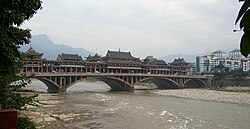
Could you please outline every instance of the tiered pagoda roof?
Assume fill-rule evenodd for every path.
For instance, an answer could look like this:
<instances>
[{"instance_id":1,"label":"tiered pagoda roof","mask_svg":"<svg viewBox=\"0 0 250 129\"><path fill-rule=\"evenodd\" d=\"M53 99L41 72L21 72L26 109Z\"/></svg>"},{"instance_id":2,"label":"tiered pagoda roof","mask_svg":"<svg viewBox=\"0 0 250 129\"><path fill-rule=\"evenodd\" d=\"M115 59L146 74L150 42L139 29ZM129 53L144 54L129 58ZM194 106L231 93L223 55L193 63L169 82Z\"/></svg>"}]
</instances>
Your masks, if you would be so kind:
<instances>
[{"instance_id":1,"label":"tiered pagoda roof","mask_svg":"<svg viewBox=\"0 0 250 129\"><path fill-rule=\"evenodd\" d=\"M186 61L182 58L177 58L179 59L174 59L174 61L170 63L169 64L173 66L186 67L191 67L191 63L185 62Z\"/></svg>"},{"instance_id":2,"label":"tiered pagoda roof","mask_svg":"<svg viewBox=\"0 0 250 129\"><path fill-rule=\"evenodd\" d=\"M102 57L102 61L109 63L113 63L128 64L141 64L140 59L138 58L133 57L130 52L121 52L120 50L118 51L111 51L109 49L106 55L107 56Z\"/></svg>"},{"instance_id":3,"label":"tiered pagoda roof","mask_svg":"<svg viewBox=\"0 0 250 129\"><path fill-rule=\"evenodd\" d=\"M87 61L93 62L97 62L101 60L101 55L100 55L96 53L94 56L91 56L90 53L88 57L86 57Z\"/></svg>"},{"instance_id":4,"label":"tiered pagoda roof","mask_svg":"<svg viewBox=\"0 0 250 129\"><path fill-rule=\"evenodd\" d=\"M144 63L145 64L158 65L169 65L163 60L158 60L157 58L153 58L153 56L147 56L144 60L143 64Z\"/></svg>"},{"instance_id":5,"label":"tiered pagoda roof","mask_svg":"<svg viewBox=\"0 0 250 129\"><path fill-rule=\"evenodd\" d=\"M57 60L62 61L83 61L82 57L80 55L76 54L67 54L61 53L63 54L59 54L57 58Z\"/></svg>"},{"instance_id":6,"label":"tiered pagoda roof","mask_svg":"<svg viewBox=\"0 0 250 129\"><path fill-rule=\"evenodd\" d=\"M23 54L28 55L41 56L44 54L42 53L40 53L35 50L31 47L25 52L23 52Z\"/></svg>"},{"instance_id":7,"label":"tiered pagoda roof","mask_svg":"<svg viewBox=\"0 0 250 129\"><path fill-rule=\"evenodd\" d=\"M40 60L42 59L43 53L41 53L37 52L34 48L30 47L26 52L22 52L22 56L26 58Z\"/></svg>"},{"instance_id":8,"label":"tiered pagoda roof","mask_svg":"<svg viewBox=\"0 0 250 129\"><path fill-rule=\"evenodd\" d=\"M120 59L138 59L134 57L133 57L130 52L126 52L116 51L111 51L109 49L105 57L113 58Z\"/></svg>"}]
</instances>

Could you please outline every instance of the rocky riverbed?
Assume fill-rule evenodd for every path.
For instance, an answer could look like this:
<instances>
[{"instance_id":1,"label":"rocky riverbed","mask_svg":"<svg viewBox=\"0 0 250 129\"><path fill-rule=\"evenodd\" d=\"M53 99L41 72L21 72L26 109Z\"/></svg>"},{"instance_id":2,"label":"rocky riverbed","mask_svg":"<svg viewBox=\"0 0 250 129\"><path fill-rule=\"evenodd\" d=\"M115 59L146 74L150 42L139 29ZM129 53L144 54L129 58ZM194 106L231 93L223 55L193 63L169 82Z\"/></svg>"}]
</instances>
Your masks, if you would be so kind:
<instances>
[{"instance_id":1,"label":"rocky riverbed","mask_svg":"<svg viewBox=\"0 0 250 129\"><path fill-rule=\"evenodd\" d=\"M39 102L40 107L27 106L28 111L23 111L21 115L26 115L30 117L34 121L38 124L37 128L47 129L58 128L65 129L69 129L82 127L87 128L102 128L101 124L96 120L95 116L96 112L87 108L84 108L80 110L76 110L72 111L73 110L65 108L65 101L73 98L67 98L70 97L70 93L67 93L67 95L61 94L63 95L57 94L39 93L38 97L36 98ZM250 104L250 92L230 92L213 90L205 89L183 89L169 90L171 89L165 90L155 90L152 86L148 92L166 96L180 97L183 98L210 101L225 103L229 103L243 105L247 105L247 108ZM80 93L78 94L74 94L74 96L82 96L82 94L89 94L87 93ZM82 103L88 107L88 103L92 102L93 100ZM136 87L141 90L148 89L141 86ZM232 91L236 88L228 88ZM98 122L92 122L93 120ZM83 95L87 97L89 96ZM102 101L102 99L99 100ZM103 94L98 94L101 95Z\"/></svg>"},{"instance_id":2,"label":"rocky riverbed","mask_svg":"<svg viewBox=\"0 0 250 129\"><path fill-rule=\"evenodd\" d=\"M184 98L191 99L201 100L208 101L220 102L225 103L229 103L245 105L250 105L250 93L240 92L233 92L221 91L205 89L178 89L174 90L156 90L152 92L161 95L171 96Z\"/></svg>"},{"instance_id":3,"label":"rocky riverbed","mask_svg":"<svg viewBox=\"0 0 250 129\"><path fill-rule=\"evenodd\" d=\"M56 128L65 129L74 129L74 128L78 129L78 126L69 124L77 121L86 121L94 118L92 118L93 113L92 112L87 110L75 113L62 111L59 106L62 102L60 101L59 100L60 95L56 94L38 93L38 97L35 99L39 101L39 104L38 102L39 107L31 106L27 106L28 111L23 111L20 113L24 116L27 116L33 120L37 125L37 129L58 129ZM90 125L86 124L86 128L93 127L96 125Z\"/></svg>"}]
</instances>

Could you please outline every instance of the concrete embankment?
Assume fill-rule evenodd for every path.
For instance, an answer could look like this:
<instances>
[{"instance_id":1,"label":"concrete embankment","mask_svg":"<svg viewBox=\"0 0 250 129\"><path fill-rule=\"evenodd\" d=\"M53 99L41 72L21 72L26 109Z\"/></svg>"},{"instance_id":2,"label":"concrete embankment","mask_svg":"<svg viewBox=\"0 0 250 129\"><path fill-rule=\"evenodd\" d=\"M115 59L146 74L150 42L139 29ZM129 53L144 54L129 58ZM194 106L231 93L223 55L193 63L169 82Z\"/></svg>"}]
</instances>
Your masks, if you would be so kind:
<instances>
[{"instance_id":1,"label":"concrete embankment","mask_svg":"<svg viewBox=\"0 0 250 129\"><path fill-rule=\"evenodd\" d=\"M215 79L213 80L213 84L211 84L215 87L220 87L235 86L246 87L250 87L250 78L236 78L238 79L234 78L226 78L222 79Z\"/></svg>"},{"instance_id":2,"label":"concrete embankment","mask_svg":"<svg viewBox=\"0 0 250 129\"><path fill-rule=\"evenodd\" d=\"M192 99L208 101L220 102L225 103L229 103L246 105L250 105L250 93L236 92L230 92L213 90L205 89L178 89L174 90L156 90L152 92L154 93L162 95L178 97Z\"/></svg>"}]
</instances>

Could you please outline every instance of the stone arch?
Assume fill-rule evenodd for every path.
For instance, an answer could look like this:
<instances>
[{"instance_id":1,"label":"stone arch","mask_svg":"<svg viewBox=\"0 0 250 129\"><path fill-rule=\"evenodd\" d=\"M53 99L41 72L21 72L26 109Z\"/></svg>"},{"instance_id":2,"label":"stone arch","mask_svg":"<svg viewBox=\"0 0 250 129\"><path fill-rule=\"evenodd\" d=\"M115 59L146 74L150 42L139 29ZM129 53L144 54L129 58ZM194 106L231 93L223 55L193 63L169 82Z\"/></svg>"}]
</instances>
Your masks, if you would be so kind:
<instances>
[{"instance_id":1,"label":"stone arch","mask_svg":"<svg viewBox=\"0 0 250 129\"><path fill-rule=\"evenodd\" d=\"M145 78L141 80L140 81L140 82L147 81L149 81L155 84L158 88L167 89L173 89L180 88L180 85L176 82L173 80L169 78L165 78L153 77L147 77L149 78Z\"/></svg>"},{"instance_id":2,"label":"stone arch","mask_svg":"<svg viewBox=\"0 0 250 129\"><path fill-rule=\"evenodd\" d=\"M67 89L77 83L86 78L87 77L80 77L82 78L77 78L75 81L74 79L72 83L71 81L71 83L66 85L66 89Z\"/></svg>"},{"instance_id":3,"label":"stone arch","mask_svg":"<svg viewBox=\"0 0 250 129\"><path fill-rule=\"evenodd\" d=\"M111 87L111 91L127 91L132 90L134 89L133 85L132 85L125 81L121 79L114 77L104 77L102 78L96 78L99 80L104 82L110 86Z\"/></svg>"},{"instance_id":4,"label":"stone arch","mask_svg":"<svg viewBox=\"0 0 250 129\"><path fill-rule=\"evenodd\" d=\"M59 92L59 91L61 87L57 84L51 80L50 80L46 78L35 78L37 79L44 83L47 87L48 87L47 92L52 93Z\"/></svg>"},{"instance_id":5,"label":"stone arch","mask_svg":"<svg viewBox=\"0 0 250 129\"><path fill-rule=\"evenodd\" d=\"M205 82L199 79L190 79L186 80L183 84L184 87L194 88L198 88L205 87L206 86Z\"/></svg>"},{"instance_id":6,"label":"stone arch","mask_svg":"<svg viewBox=\"0 0 250 129\"><path fill-rule=\"evenodd\" d=\"M72 86L80 81L86 77L77 78L73 80L72 81L71 83L67 83L68 78L62 77L66 80L65 81L62 86L61 86L55 82L49 79L41 77L37 78L37 79L43 82L48 88L48 90L47 91L52 93L57 92L66 92L66 89ZM112 91L127 91L132 90L135 88L132 85L125 81L121 79L114 77L103 77L105 78L92 77L104 82L110 86Z\"/></svg>"},{"instance_id":7,"label":"stone arch","mask_svg":"<svg viewBox=\"0 0 250 129\"><path fill-rule=\"evenodd\" d=\"M114 91L126 91L134 89L132 88L134 87L127 82L121 79L114 77L105 77L101 78L97 77L91 77L106 83L110 88L111 86L111 90ZM72 83L67 85L66 88L67 89L75 84L79 82L85 78L87 77L83 77L83 78L78 79L73 82Z\"/></svg>"}]
</instances>

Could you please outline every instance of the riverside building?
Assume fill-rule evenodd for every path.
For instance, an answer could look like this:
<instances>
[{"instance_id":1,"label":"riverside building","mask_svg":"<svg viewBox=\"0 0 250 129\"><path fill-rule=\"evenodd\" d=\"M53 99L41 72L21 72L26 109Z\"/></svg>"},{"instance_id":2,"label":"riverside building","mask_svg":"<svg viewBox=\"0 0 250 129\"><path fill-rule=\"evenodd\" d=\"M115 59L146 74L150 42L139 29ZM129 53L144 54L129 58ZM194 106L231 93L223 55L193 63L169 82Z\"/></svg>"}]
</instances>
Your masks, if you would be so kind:
<instances>
[{"instance_id":1,"label":"riverside building","mask_svg":"<svg viewBox=\"0 0 250 129\"><path fill-rule=\"evenodd\" d=\"M229 52L229 59L236 60L240 61L243 57L239 49L235 49Z\"/></svg>"},{"instance_id":2,"label":"riverside building","mask_svg":"<svg viewBox=\"0 0 250 129\"><path fill-rule=\"evenodd\" d=\"M242 56L239 49L235 49L231 51L230 51L228 55L229 56L226 56L226 52L218 51L216 51L210 54L211 55L197 56L196 59L196 74L203 74L210 73L211 69L215 67L215 66L222 65L225 67L229 68L229 70L236 70L242 68L243 68L243 71L247 71L249 70L248 67L250 68L248 61L249 60L243 59L242 60Z\"/></svg>"},{"instance_id":3,"label":"riverside building","mask_svg":"<svg viewBox=\"0 0 250 129\"><path fill-rule=\"evenodd\" d=\"M245 58L241 60L241 64L243 71L249 72L250 70L250 59L249 58Z\"/></svg>"}]
</instances>

